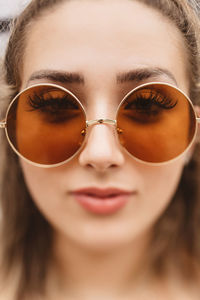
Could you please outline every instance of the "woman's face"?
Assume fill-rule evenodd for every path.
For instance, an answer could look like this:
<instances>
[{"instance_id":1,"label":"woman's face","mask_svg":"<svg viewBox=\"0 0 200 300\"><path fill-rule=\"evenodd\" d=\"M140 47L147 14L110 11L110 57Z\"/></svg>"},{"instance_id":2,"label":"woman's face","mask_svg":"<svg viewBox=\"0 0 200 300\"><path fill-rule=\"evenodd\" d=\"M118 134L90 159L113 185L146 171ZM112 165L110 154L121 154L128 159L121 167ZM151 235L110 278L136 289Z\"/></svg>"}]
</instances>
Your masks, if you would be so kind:
<instances>
[{"instance_id":1,"label":"woman's face","mask_svg":"<svg viewBox=\"0 0 200 300\"><path fill-rule=\"evenodd\" d=\"M180 34L174 25L158 12L136 1L121 0L101 1L66 1L61 5L53 8L33 23L27 38L22 76L22 88L38 83L56 83L68 89L76 95L84 105L88 120L102 118L114 119L117 107L121 100L130 90L143 83L155 81L164 82L176 85L185 92L188 93L188 81L186 71L186 56L183 42ZM149 232L152 226L168 205L173 195L178 183L184 163L184 156L174 162L163 166L149 166L137 161L128 155L118 142L112 126L100 124L90 128L84 148L70 161L62 166L46 169L33 166L21 160L21 164L27 184L34 201L42 213L53 227L57 236L91 249L105 249L134 242L136 238L142 237L144 233ZM110 209L101 207L103 201L113 201ZM79 203L83 200L91 201L92 205L88 208ZM116 208L115 204L120 198L124 204ZM99 200L100 206L94 207Z\"/></svg>"}]
</instances>

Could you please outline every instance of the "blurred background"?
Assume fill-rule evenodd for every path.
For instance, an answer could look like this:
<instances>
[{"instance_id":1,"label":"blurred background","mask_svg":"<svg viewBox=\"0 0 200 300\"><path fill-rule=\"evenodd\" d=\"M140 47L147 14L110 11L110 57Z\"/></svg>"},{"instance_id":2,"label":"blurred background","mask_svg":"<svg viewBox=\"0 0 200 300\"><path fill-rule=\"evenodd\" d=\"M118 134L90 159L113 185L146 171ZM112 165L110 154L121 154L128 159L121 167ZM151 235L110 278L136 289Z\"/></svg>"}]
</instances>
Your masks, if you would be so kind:
<instances>
[{"instance_id":1,"label":"blurred background","mask_svg":"<svg viewBox=\"0 0 200 300\"><path fill-rule=\"evenodd\" d=\"M31 0L0 0L0 56L3 56L4 54L9 35L9 26L12 19L16 17L30 1Z\"/></svg>"}]
</instances>

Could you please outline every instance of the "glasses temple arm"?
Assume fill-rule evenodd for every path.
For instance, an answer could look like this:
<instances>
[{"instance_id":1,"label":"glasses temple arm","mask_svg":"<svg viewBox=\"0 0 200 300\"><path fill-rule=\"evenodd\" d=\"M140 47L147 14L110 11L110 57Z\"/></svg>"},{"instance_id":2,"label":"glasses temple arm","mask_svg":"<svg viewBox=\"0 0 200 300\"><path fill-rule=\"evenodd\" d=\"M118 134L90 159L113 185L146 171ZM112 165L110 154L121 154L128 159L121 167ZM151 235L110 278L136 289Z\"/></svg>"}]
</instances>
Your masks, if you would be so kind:
<instances>
[{"instance_id":1,"label":"glasses temple arm","mask_svg":"<svg viewBox=\"0 0 200 300\"><path fill-rule=\"evenodd\" d=\"M5 119L1 121L0 122L0 128L5 128L6 127L6 123Z\"/></svg>"}]
</instances>

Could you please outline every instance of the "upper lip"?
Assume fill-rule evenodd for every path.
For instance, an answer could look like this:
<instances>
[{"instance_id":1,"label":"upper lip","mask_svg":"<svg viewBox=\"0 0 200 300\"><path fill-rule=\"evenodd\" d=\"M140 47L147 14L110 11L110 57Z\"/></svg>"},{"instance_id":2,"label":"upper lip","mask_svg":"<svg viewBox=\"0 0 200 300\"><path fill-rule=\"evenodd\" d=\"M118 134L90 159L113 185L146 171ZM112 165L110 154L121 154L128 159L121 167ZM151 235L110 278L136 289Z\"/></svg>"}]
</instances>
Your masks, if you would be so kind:
<instances>
[{"instance_id":1,"label":"upper lip","mask_svg":"<svg viewBox=\"0 0 200 300\"><path fill-rule=\"evenodd\" d=\"M123 195L128 195L134 193L133 191L123 190L125 189L113 188L106 188L90 187L86 187L88 188L83 188L75 190L70 193L74 194L87 195L95 197L103 198L107 197Z\"/></svg>"}]
</instances>

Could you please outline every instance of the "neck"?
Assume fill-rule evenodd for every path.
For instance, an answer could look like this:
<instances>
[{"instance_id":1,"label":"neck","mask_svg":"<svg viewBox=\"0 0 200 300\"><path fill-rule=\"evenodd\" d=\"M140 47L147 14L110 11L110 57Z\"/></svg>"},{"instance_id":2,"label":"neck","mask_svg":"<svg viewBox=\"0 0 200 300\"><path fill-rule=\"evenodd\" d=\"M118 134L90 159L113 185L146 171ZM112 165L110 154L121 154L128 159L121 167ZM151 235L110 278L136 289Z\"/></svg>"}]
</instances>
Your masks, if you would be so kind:
<instances>
[{"instance_id":1,"label":"neck","mask_svg":"<svg viewBox=\"0 0 200 300\"><path fill-rule=\"evenodd\" d=\"M54 245L56 245L54 249L55 258L54 263L52 266L52 272L54 278L53 282L57 282L59 286L59 290L65 290L73 295L81 291L81 295L97 291L101 291L106 294L120 294L124 295L124 292L127 291L135 285L137 285L139 279L143 276L145 260L149 239L149 232L139 239L135 239L132 243L111 249L98 250L84 248L61 236L56 236Z\"/></svg>"}]
</instances>

